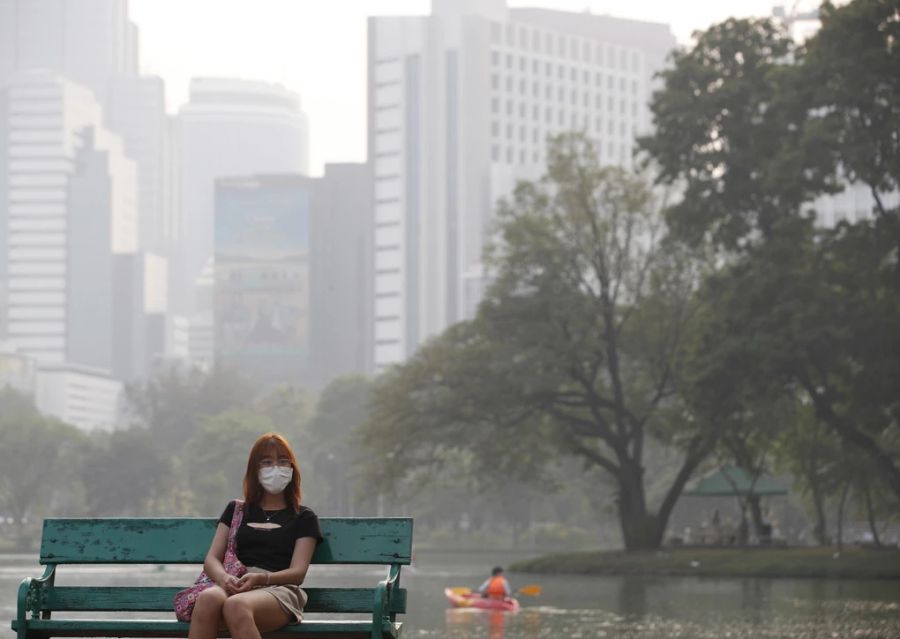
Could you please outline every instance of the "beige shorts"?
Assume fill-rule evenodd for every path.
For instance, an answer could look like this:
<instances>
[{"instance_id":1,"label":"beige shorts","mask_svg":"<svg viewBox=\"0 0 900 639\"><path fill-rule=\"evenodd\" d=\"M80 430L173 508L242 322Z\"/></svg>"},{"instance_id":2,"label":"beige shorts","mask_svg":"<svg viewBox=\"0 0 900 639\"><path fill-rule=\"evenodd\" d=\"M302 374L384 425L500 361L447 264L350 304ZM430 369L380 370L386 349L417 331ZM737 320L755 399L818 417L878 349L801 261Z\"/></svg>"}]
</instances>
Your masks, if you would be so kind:
<instances>
[{"instance_id":1,"label":"beige shorts","mask_svg":"<svg viewBox=\"0 0 900 639\"><path fill-rule=\"evenodd\" d=\"M294 618L294 623L298 623L302 621L303 611L307 602L307 595L298 585L273 585L257 589L271 594L280 604L285 611ZM248 572L268 572L264 569L254 567L248 567Z\"/></svg>"}]
</instances>

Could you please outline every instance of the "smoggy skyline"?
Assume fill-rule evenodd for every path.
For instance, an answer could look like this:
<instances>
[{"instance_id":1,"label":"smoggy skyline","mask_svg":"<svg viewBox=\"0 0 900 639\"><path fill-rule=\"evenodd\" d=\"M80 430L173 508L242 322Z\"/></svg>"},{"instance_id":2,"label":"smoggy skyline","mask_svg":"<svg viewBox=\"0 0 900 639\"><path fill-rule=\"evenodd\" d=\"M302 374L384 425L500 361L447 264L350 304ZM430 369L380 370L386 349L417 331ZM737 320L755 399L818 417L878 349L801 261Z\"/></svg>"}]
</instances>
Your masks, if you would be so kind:
<instances>
[{"instance_id":1,"label":"smoggy skyline","mask_svg":"<svg viewBox=\"0 0 900 639\"><path fill-rule=\"evenodd\" d=\"M301 95L301 107L310 118L310 167L313 175L321 174L324 162L365 161L366 146L366 17L372 15L426 15L430 10L430 0L336 0L325 3L308 0L192 0L186 3L173 0L131 0L130 15L140 29L141 70L164 77L169 111L176 111L187 99L189 78L200 76L224 76L278 82ZM669 24L679 43L688 43L693 31L730 17L769 16L775 0L687 0L676 4L662 0L529 0L507 0L510 7L534 6L565 11L582 11Z\"/></svg>"}]
</instances>

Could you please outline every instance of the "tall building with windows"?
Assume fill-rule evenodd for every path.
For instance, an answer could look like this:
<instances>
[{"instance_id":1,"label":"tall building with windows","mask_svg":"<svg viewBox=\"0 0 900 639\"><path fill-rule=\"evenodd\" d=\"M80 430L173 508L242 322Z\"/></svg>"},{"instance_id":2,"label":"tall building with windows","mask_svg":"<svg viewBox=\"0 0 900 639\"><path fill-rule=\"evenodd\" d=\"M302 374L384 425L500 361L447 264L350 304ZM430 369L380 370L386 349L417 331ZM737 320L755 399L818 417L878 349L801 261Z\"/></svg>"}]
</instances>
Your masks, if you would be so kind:
<instances>
[{"instance_id":1,"label":"tall building with windows","mask_svg":"<svg viewBox=\"0 0 900 639\"><path fill-rule=\"evenodd\" d=\"M127 0L0 0L0 85L14 72L35 69L50 69L91 90L101 105L107 104L110 77L117 74L136 74L138 66L138 28L129 20Z\"/></svg>"},{"instance_id":2,"label":"tall building with windows","mask_svg":"<svg viewBox=\"0 0 900 639\"><path fill-rule=\"evenodd\" d=\"M161 77L138 75L138 28L128 19L129 0L0 0L0 86L26 73L51 71L86 93L90 93L100 110L98 123L121 138L124 152L137 165L137 242L140 250L169 258L174 252L180 228L171 192L175 184L168 166L172 159L171 120L165 113L164 85ZM0 271L0 299L5 282ZM69 252L77 250L70 243Z\"/></svg>"},{"instance_id":3,"label":"tall building with windows","mask_svg":"<svg viewBox=\"0 0 900 639\"><path fill-rule=\"evenodd\" d=\"M258 81L215 78L197 78L191 81L189 102L179 110L177 122L178 133L179 205L181 224L182 264L177 270L180 280L191 286L202 274L213 257L215 182L218 178L266 173L308 173L308 124L296 94L280 86ZM176 302L178 312L194 313L199 310L193 302L193 291L182 291Z\"/></svg>"},{"instance_id":4,"label":"tall building with windows","mask_svg":"<svg viewBox=\"0 0 900 639\"><path fill-rule=\"evenodd\" d=\"M411 355L420 343L457 321L473 315L485 288L481 259L497 200L509 194L517 180L539 177L545 166L547 136L577 129L596 139L603 163L629 165L636 135L648 130L651 121L648 106L654 75L676 43L668 25L542 9L511 9L501 0L433 0L431 15L422 17L371 17L369 22L368 89L369 161L373 171L374 245L374 369L378 371Z\"/></svg>"},{"instance_id":5,"label":"tall building with windows","mask_svg":"<svg viewBox=\"0 0 900 639\"><path fill-rule=\"evenodd\" d=\"M0 329L18 350L43 364L60 364L67 361L75 345L70 339L75 311L71 285L80 278L86 278L86 296L101 296L109 293L100 282L90 283L91 274L107 268L106 260L114 253L134 253L137 242L136 164L124 154L122 140L103 126L102 111L92 92L49 71L32 71L15 74L0 94L0 191L0 281L7 283L5 292L0 299ZM84 326L89 327L92 310L88 306Z\"/></svg>"}]
</instances>

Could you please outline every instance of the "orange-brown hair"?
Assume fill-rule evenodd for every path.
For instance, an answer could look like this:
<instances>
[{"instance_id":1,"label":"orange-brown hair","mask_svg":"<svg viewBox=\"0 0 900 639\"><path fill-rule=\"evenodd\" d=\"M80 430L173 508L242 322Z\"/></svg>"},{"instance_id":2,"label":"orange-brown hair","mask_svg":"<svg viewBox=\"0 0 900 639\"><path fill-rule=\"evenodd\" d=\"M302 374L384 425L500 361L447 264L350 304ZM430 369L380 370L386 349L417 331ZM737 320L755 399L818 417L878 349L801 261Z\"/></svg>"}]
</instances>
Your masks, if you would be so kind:
<instances>
[{"instance_id":1,"label":"orange-brown hair","mask_svg":"<svg viewBox=\"0 0 900 639\"><path fill-rule=\"evenodd\" d=\"M295 512L299 511L302 496L300 469L295 456L287 440L280 434L272 432L263 435L255 442L251 449L248 460L246 472L243 482L243 489L245 501L249 505L259 505L265 491L258 479L259 465L262 459L274 448L274 458L289 457L294 473L291 482L285 487L285 498L288 506L292 507Z\"/></svg>"}]
</instances>

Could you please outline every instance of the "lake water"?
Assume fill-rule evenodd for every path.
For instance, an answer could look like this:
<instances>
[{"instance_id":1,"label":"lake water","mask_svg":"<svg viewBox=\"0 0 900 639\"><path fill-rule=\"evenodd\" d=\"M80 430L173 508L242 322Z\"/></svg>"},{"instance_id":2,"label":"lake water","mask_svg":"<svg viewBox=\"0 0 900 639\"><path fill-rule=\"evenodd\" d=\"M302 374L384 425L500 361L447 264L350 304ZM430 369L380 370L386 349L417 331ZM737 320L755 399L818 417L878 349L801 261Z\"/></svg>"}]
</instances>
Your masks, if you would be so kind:
<instances>
[{"instance_id":1,"label":"lake water","mask_svg":"<svg viewBox=\"0 0 900 639\"><path fill-rule=\"evenodd\" d=\"M405 638L448 637L452 639L537 639L546 637L587 638L778 639L900 639L900 581L846 581L745 579L547 576L508 574L514 587L535 583L543 587L542 596L522 599L523 609L516 614L448 609L442 592L445 585L476 587L496 563L505 564L524 555L419 552L415 566L403 569L403 585L409 589L409 614L405 616ZM59 570L58 585L121 585L138 582L143 585L180 585L190 583L199 571L197 566L171 566L160 572L153 567L93 567ZM22 555L0 556L0 609L3 615L0 639L13 638L8 621L14 617L16 590L22 577L41 574L35 557ZM312 567L306 585L374 585L386 572L381 568Z\"/></svg>"}]
</instances>

